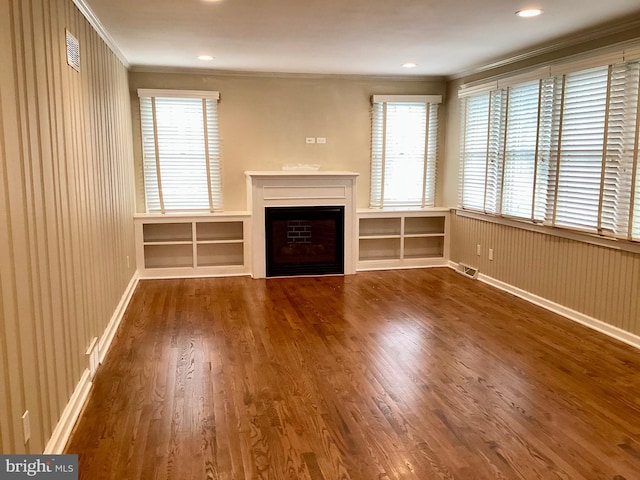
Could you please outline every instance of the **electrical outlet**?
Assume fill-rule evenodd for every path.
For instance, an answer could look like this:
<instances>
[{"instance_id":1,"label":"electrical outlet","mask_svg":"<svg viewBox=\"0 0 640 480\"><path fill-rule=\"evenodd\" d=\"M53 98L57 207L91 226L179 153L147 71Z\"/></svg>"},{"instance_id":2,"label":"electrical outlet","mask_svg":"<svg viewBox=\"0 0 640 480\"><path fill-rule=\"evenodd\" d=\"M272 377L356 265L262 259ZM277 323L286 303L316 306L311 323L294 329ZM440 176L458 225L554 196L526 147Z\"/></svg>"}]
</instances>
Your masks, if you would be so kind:
<instances>
[{"instance_id":1,"label":"electrical outlet","mask_svg":"<svg viewBox=\"0 0 640 480\"><path fill-rule=\"evenodd\" d=\"M494 259L494 252L493 248L490 248L488 252L488 257L490 261L493 261Z\"/></svg>"},{"instance_id":2,"label":"electrical outlet","mask_svg":"<svg viewBox=\"0 0 640 480\"><path fill-rule=\"evenodd\" d=\"M315 144L316 142L316 141L315 137L306 137L306 144Z\"/></svg>"},{"instance_id":3,"label":"electrical outlet","mask_svg":"<svg viewBox=\"0 0 640 480\"><path fill-rule=\"evenodd\" d=\"M22 414L22 419L24 438L24 443L26 444L30 439L30 421L29 412L27 409L23 415Z\"/></svg>"},{"instance_id":4,"label":"electrical outlet","mask_svg":"<svg viewBox=\"0 0 640 480\"><path fill-rule=\"evenodd\" d=\"M481 256L481 245L479 244L477 244L476 252L477 256Z\"/></svg>"},{"instance_id":5,"label":"electrical outlet","mask_svg":"<svg viewBox=\"0 0 640 480\"><path fill-rule=\"evenodd\" d=\"M316 143L319 144L326 144L326 137L316 137Z\"/></svg>"}]
</instances>

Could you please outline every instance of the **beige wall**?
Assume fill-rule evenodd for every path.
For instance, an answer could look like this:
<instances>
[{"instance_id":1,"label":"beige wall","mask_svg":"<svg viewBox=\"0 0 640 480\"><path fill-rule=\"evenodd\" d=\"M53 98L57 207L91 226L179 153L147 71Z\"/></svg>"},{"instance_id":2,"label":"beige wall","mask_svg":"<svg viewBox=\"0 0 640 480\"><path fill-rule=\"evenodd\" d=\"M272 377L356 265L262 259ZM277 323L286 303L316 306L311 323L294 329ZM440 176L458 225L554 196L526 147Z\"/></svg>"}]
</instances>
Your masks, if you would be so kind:
<instances>
[{"instance_id":1,"label":"beige wall","mask_svg":"<svg viewBox=\"0 0 640 480\"><path fill-rule=\"evenodd\" d=\"M453 214L452 219L450 260L479 268L480 272L495 279L637 335L640 335L640 254L518 228L496 219L484 221L480 218L466 218ZM457 92L463 81L474 81L561 59L568 54L585 54L618 42L639 38L637 29L621 33L538 56L530 56L524 60L450 81L447 85L445 156L442 178L443 184L443 205L457 207L459 159L460 116ZM488 260L488 248L494 248L494 261ZM477 256L475 247L481 244L482 254Z\"/></svg>"},{"instance_id":2,"label":"beige wall","mask_svg":"<svg viewBox=\"0 0 640 480\"><path fill-rule=\"evenodd\" d=\"M445 117L443 128L444 138L443 142L444 150L442 157L440 181L441 181L442 201L442 206L455 207L458 205L458 197L460 134L461 119L460 118L460 103L458 97L458 90L462 82L458 80L447 82L446 93L446 100L444 105Z\"/></svg>"},{"instance_id":3,"label":"beige wall","mask_svg":"<svg viewBox=\"0 0 640 480\"><path fill-rule=\"evenodd\" d=\"M0 64L0 453L41 453L88 364L84 354L92 338L102 334L134 272L133 216L134 204L130 111L126 69L110 51L69 0L0 0L0 45L3 60ZM81 74L66 66L64 41L66 27L80 40ZM21 416L27 409L30 414L31 440L24 445ZM127 268L126 257L131 257L131 266Z\"/></svg>"},{"instance_id":4,"label":"beige wall","mask_svg":"<svg viewBox=\"0 0 640 480\"><path fill-rule=\"evenodd\" d=\"M129 76L133 116L138 199L136 208L140 213L145 211L141 173L141 148L137 88L216 90L220 92L220 119L222 142L224 208L229 211L247 209L244 170L280 170L285 163L318 163L323 170L346 170L359 172L358 187L358 207L367 207L369 195L371 94L444 94L444 81L370 79L357 77L321 76L254 76L158 73L131 72ZM305 137L327 137L326 145L305 145Z\"/></svg>"},{"instance_id":5,"label":"beige wall","mask_svg":"<svg viewBox=\"0 0 640 480\"><path fill-rule=\"evenodd\" d=\"M452 215L451 241L451 260L475 267L483 274L634 334L640 336L640 254L525 230L478 219ZM488 251L491 247L494 251L494 261L488 260ZM481 256L476 255L476 245L481 245Z\"/></svg>"}]
</instances>

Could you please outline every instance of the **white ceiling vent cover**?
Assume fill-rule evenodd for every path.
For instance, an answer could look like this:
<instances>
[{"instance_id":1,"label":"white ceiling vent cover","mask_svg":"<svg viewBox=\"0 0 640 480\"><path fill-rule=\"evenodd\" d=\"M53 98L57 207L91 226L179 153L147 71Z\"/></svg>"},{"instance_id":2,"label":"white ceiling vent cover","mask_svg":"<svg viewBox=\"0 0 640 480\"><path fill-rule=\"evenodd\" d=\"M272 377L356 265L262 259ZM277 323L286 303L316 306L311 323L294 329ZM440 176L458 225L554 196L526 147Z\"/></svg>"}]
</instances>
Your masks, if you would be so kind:
<instances>
[{"instance_id":1,"label":"white ceiling vent cover","mask_svg":"<svg viewBox=\"0 0 640 480\"><path fill-rule=\"evenodd\" d=\"M80 71L80 56L79 43L78 39L73 36L67 29L66 32L66 39L67 61L68 65L78 72Z\"/></svg>"}]
</instances>

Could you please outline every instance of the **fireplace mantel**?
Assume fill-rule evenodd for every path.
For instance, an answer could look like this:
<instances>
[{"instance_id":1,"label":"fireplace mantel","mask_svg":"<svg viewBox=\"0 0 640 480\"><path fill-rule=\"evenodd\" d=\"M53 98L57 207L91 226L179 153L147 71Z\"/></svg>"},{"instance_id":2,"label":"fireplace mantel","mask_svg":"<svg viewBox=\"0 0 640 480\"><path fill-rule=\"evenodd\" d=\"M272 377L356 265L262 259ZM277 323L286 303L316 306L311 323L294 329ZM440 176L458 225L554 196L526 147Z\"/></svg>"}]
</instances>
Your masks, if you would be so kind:
<instances>
[{"instance_id":1,"label":"fireplace mantel","mask_svg":"<svg viewBox=\"0 0 640 480\"><path fill-rule=\"evenodd\" d=\"M247 182L247 202L252 215L251 254L252 274L254 278L264 278L266 274L265 217L265 207L280 206L292 207L303 206L344 206L345 223L344 228L344 274L354 274L356 261L356 180L359 174L354 172L340 171L319 171L288 170L284 171L245 171Z\"/></svg>"}]
</instances>

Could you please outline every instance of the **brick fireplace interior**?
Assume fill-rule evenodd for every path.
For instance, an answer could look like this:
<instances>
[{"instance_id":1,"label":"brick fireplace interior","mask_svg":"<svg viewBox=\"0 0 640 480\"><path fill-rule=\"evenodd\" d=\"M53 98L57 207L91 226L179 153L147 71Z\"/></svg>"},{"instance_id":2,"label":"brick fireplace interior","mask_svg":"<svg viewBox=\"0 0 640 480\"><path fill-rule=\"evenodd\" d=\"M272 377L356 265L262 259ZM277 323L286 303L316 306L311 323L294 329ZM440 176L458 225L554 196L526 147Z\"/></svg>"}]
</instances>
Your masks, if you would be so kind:
<instances>
[{"instance_id":1,"label":"brick fireplace interior","mask_svg":"<svg viewBox=\"0 0 640 480\"><path fill-rule=\"evenodd\" d=\"M344 274L344 206L307 206L305 207L265 207L266 273L266 277L304 275Z\"/></svg>"}]
</instances>

